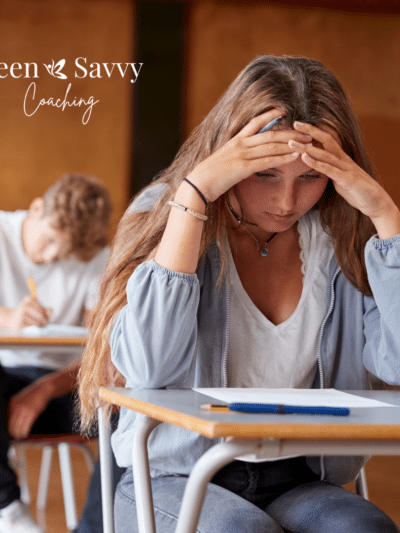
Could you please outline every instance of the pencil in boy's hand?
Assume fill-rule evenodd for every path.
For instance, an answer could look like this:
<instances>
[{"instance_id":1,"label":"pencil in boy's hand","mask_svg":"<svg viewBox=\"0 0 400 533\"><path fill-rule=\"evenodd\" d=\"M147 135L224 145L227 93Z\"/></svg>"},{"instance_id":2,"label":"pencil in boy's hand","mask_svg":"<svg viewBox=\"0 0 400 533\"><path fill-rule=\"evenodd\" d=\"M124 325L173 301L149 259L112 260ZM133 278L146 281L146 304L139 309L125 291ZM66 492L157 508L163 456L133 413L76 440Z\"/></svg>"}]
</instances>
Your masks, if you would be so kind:
<instances>
[{"instance_id":1,"label":"pencil in boy's hand","mask_svg":"<svg viewBox=\"0 0 400 533\"><path fill-rule=\"evenodd\" d=\"M32 277L28 275L27 280L28 285L32 298L37 299L37 290L36 285Z\"/></svg>"}]
</instances>

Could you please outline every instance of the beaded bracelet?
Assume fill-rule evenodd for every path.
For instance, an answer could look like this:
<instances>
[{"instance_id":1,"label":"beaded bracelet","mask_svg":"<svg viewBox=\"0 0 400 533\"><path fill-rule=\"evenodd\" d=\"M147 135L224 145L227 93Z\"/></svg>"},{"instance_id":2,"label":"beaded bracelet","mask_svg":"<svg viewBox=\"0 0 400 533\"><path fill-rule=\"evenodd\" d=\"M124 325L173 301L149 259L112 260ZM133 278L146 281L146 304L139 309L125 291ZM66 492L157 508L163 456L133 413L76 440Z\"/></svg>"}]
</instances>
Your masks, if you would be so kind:
<instances>
[{"instance_id":1,"label":"beaded bracelet","mask_svg":"<svg viewBox=\"0 0 400 533\"><path fill-rule=\"evenodd\" d=\"M184 179L182 180L186 182L194 188L205 204L207 206L208 203L205 197L202 192L198 189L196 185L195 185L190 181L186 178L182 178Z\"/></svg>"},{"instance_id":2,"label":"beaded bracelet","mask_svg":"<svg viewBox=\"0 0 400 533\"><path fill-rule=\"evenodd\" d=\"M173 201L169 201L168 204L171 206L176 207L182 210L187 212L193 216L203 221L204 221L208 220L208 216L198 213L178 203Z\"/></svg>"}]
</instances>

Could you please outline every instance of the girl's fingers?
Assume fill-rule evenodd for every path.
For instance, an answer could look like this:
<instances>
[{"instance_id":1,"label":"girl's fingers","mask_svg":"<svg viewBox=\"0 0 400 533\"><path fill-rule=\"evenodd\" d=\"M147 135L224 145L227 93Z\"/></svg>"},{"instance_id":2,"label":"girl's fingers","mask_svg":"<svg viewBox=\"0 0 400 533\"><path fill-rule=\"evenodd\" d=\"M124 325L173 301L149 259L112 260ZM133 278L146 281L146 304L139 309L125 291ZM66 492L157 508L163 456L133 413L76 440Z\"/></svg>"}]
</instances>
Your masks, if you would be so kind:
<instances>
[{"instance_id":1,"label":"girl's fingers","mask_svg":"<svg viewBox=\"0 0 400 533\"><path fill-rule=\"evenodd\" d=\"M287 145L295 151L297 151L301 154L306 154L312 160L316 162L323 163L327 163L330 167L339 169L343 171L347 170L349 166L348 161L333 154L325 149L321 149L316 147L311 144L307 144L299 143L296 141L291 140Z\"/></svg>"},{"instance_id":2,"label":"girl's fingers","mask_svg":"<svg viewBox=\"0 0 400 533\"><path fill-rule=\"evenodd\" d=\"M294 129L300 132L309 134L312 138L319 142L323 145L324 149L336 154L344 153L341 146L341 142L339 136L336 131L332 128L324 124L318 127L305 123L298 122L294 122Z\"/></svg>"},{"instance_id":3,"label":"girl's fingers","mask_svg":"<svg viewBox=\"0 0 400 533\"><path fill-rule=\"evenodd\" d=\"M246 173L246 177L250 176L256 172L260 172L269 168L273 168L293 161L300 156L297 152L292 152L285 155L275 155L263 158L259 158L254 160L249 161L249 165L248 169Z\"/></svg>"},{"instance_id":4,"label":"girl's fingers","mask_svg":"<svg viewBox=\"0 0 400 533\"><path fill-rule=\"evenodd\" d=\"M298 150L304 163L309 166L332 179L336 191L351 205L371 219L381 238L388 238L397 232L398 224L393 225L393 219L390 213L393 213L393 205L397 216L398 210L393 201L380 184L361 168L344 152L339 136L333 129L326 125L319 127L312 126L308 124L301 124L295 123L294 127L298 131L308 133L322 145L323 149L312 146L300 145L297 141L289 142L290 147Z\"/></svg>"},{"instance_id":5,"label":"girl's fingers","mask_svg":"<svg viewBox=\"0 0 400 533\"><path fill-rule=\"evenodd\" d=\"M274 119L285 114L277 109L274 109L269 111L251 119L249 123L237 134L237 137L246 137L254 135L259 132L259 130Z\"/></svg>"},{"instance_id":6,"label":"girl's fingers","mask_svg":"<svg viewBox=\"0 0 400 533\"><path fill-rule=\"evenodd\" d=\"M345 177L346 169L339 167L336 163L334 164L330 162L318 160L309 155L306 151L301 154L301 158L305 164L309 166L320 173L326 175L334 181L340 180L342 186Z\"/></svg>"},{"instance_id":7,"label":"girl's fingers","mask_svg":"<svg viewBox=\"0 0 400 533\"><path fill-rule=\"evenodd\" d=\"M297 150L293 148L287 143L281 143L271 142L271 143L259 145L254 146L246 150L243 156L244 159L249 160L268 157L271 156L277 156L282 155L291 154Z\"/></svg>"},{"instance_id":8,"label":"girl's fingers","mask_svg":"<svg viewBox=\"0 0 400 533\"><path fill-rule=\"evenodd\" d=\"M241 139L249 147L267 144L270 143L283 143L287 144L291 140L293 140L302 143L309 143L312 141L312 137L310 135L299 132L292 130L272 130L267 132L259 134L254 135L245 139Z\"/></svg>"}]
</instances>

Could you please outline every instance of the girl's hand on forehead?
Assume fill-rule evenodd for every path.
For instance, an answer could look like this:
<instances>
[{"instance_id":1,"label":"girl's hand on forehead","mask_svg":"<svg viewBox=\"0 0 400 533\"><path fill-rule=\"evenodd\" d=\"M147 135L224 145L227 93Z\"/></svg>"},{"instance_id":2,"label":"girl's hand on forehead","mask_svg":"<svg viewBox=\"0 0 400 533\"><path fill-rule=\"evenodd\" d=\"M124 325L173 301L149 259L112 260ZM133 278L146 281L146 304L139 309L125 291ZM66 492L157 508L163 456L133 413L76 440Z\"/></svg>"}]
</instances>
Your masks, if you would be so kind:
<instances>
[{"instance_id":1,"label":"girl's hand on forehead","mask_svg":"<svg viewBox=\"0 0 400 533\"><path fill-rule=\"evenodd\" d=\"M236 135L215 152L197 166L188 177L199 188L209 201L214 201L236 184L257 172L276 167L293 161L294 157L298 157L297 151L289 146L289 140L294 139L301 143L306 143L312 140L309 134L293 130L273 129L263 133L258 133L260 129L277 117L284 115L281 111L275 109L254 118Z\"/></svg>"},{"instance_id":2,"label":"girl's hand on forehead","mask_svg":"<svg viewBox=\"0 0 400 533\"><path fill-rule=\"evenodd\" d=\"M299 153L304 163L317 171L332 179L336 191L351 205L370 218L374 224L381 238L388 238L400 232L400 212L388 193L384 190L382 186L362 169L343 151L339 136L331 127L324 125L317 127L305 123L295 122L294 127L296 131L309 134L314 140L318 142L320 147L300 142L294 138L289 141L288 145Z\"/></svg>"}]
</instances>

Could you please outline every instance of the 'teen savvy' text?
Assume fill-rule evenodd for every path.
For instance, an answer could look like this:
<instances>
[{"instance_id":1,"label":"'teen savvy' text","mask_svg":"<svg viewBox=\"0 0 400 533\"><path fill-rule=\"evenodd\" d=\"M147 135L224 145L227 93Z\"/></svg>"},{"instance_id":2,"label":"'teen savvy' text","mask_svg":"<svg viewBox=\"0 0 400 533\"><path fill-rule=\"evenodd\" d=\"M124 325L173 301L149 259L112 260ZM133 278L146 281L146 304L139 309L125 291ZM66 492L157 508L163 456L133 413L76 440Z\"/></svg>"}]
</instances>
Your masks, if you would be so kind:
<instances>
[{"instance_id":1,"label":"'teen savvy' text","mask_svg":"<svg viewBox=\"0 0 400 533\"><path fill-rule=\"evenodd\" d=\"M94 105L100 101L91 96L87 99L74 97L71 101L68 97L72 84L70 82L67 88L63 99L57 99L50 97L46 98L36 99L36 83L33 81L29 86L26 92L24 100L24 112L26 116L31 116L35 114L41 106L50 106L58 108L63 111L69 107L87 107L82 118L82 123L86 125L90 118ZM80 79L88 77L93 78L110 78L114 73L124 78L126 74L131 75L130 83L136 83L143 63L92 63L86 68L87 58L80 57L75 60L75 66L74 77ZM38 63L12 63L9 67L5 62L0 62L0 78L5 78L9 76L13 78L22 78L27 79L38 78ZM53 59L52 64L43 64L48 74L59 79L67 79L68 77L62 70L65 65L65 60L63 59L55 63Z\"/></svg>"}]
</instances>

